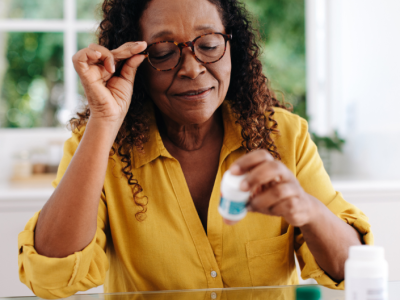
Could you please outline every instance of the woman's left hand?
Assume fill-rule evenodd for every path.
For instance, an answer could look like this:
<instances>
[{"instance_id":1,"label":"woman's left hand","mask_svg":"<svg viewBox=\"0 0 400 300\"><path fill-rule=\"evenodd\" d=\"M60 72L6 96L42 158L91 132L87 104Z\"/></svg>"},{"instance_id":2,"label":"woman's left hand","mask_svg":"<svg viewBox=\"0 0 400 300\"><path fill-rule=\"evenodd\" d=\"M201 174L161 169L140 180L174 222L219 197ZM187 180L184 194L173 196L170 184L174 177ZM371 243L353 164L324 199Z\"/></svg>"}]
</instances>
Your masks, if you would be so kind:
<instances>
[{"instance_id":1,"label":"woman's left hand","mask_svg":"<svg viewBox=\"0 0 400 300\"><path fill-rule=\"evenodd\" d=\"M313 218L312 214L316 211L316 199L305 192L294 175L282 162L274 160L271 154L265 150L256 150L245 155L240 158L231 165L230 170L233 175L239 175L246 174L245 178L242 182L240 188L244 191L251 191L251 196L247 206L248 211L261 213L274 216L281 216L290 224L296 227L301 227L311 222ZM226 224L231 224L237 223L232 221L225 220Z\"/></svg>"}]
</instances>

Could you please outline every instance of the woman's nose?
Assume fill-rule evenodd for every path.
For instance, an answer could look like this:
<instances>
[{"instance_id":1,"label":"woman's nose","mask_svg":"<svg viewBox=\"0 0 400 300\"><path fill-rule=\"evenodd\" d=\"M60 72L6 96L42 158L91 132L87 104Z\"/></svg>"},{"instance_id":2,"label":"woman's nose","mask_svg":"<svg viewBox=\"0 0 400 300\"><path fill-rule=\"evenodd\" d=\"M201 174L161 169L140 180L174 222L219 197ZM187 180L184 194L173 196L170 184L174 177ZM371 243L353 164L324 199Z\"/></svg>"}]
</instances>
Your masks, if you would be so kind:
<instances>
[{"instance_id":1,"label":"woman's nose","mask_svg":"<svg viewBox=\"0 0 400 300\"><path fill-rule=\"evenodd\" d=\"M193 52L188 48L184 48L182 51L182 56L180 66L178 71L178 75L180 78L184 78L184 77L188 78L193 79L197 78L197 76L203 73L205 73L206 69L204 65L196 60L196 59Z\"/></svg>"}]
</instances>

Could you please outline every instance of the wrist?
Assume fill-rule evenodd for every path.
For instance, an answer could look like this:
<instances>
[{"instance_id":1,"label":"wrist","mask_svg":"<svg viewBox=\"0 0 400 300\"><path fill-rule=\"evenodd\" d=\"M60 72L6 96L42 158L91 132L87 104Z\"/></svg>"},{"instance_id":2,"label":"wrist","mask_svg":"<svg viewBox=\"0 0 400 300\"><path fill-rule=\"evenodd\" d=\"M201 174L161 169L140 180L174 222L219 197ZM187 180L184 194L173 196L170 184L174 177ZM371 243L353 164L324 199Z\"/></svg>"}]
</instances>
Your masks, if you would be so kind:
<instances>
[{"instance_id":1,"label":"wrist","mask_svg":"<svg viewBox=\"0 0 400 300\"><path fill-rule=\"evenodd\" d=\"M105 120L90 117L86 127L84 135L86 134L91 136L100 143L105 144L111 149L113 145L122 123L103 121Z\"/></svg>"},{"instance_id":2,"label":"wrist","mask_svg":"<svg viewBox=\"0 0 400 300\"><path fill-rule=\"evenodd\" d=\"M92 127L102 131L106 134L114 135L114 139L117 134L122 126L123 120L108 120L103 118L99 118L91 115L87 124L87 127Z\"/></svg>"},{"instance_id":3,"label":"wrist","mask_svg":"<svg viewBox=\"0 0 400 300\"><path fill-rule=\"evenodd\" d=\"M298 228L303 229L309 229L315 227L313 226L318 226L319 217L323 216L323 212L321 209L321 205L323 205L321 202L312 196L306 193L305 194L306 199L307 215L306 222L301 226Z\"/></svg>"}]
</instances>

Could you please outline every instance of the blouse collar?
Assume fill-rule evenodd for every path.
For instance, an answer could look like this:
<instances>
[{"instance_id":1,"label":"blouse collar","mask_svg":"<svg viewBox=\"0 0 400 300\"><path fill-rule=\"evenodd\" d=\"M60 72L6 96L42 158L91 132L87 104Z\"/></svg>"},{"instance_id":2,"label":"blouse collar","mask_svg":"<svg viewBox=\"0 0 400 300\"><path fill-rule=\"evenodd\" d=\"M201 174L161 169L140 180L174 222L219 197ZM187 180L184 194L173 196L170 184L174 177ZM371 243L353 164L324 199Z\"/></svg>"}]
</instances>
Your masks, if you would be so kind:
<instances>
[{"instance_id":1,"label":"blouse collar","mask_svg":"<svg viewBox=\"0 0 400 300\"><path fill-rule=\"evenodd\" d=\"M173 158L166 149L162 141L157 125L155 117L154 104L152 103L146 107L149 114L149 138L143 147L144 153L139 152L134 146L133 151L133 167L136 169L141 167L146 164L151 162L160 156L169 158ZM242 146L241 126L237 124L229 105L226 100L221 104L224 130L223 144L229 152L233 152Z\"/></svg>"}]
</instances>

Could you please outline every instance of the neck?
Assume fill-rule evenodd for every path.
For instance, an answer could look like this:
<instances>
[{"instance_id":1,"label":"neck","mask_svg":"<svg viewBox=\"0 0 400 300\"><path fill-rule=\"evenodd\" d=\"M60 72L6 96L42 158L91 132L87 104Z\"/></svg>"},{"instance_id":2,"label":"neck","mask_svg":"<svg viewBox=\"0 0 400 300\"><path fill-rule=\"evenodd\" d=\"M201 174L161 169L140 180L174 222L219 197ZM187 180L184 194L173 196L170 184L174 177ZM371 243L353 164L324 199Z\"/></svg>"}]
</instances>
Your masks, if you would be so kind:
<instances>
[{"instance_id":1,"label":"neck","mask_svg":"<svg viewBox=\"0 0 400 300\"><path fill-rule=\"evenodd\" d=\"M222 115L219 108L208 121L200 124L182 124L178 123L164 115L162 117L163 124L160 124L160 134L167 149L173 147L175 151L196 151L220 139L222 142L223 134L223 130Z\"/></svg>"}]
</instances>

